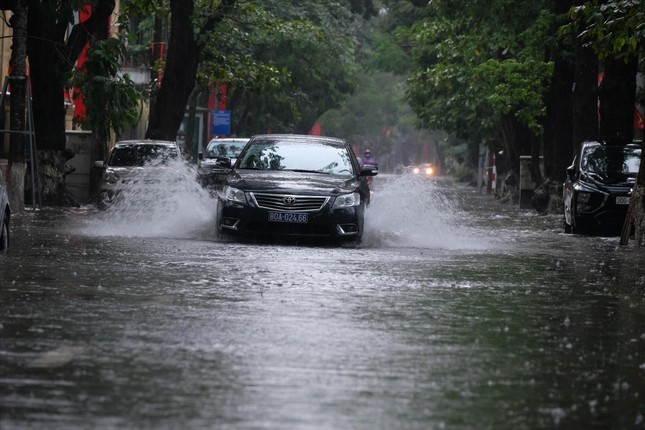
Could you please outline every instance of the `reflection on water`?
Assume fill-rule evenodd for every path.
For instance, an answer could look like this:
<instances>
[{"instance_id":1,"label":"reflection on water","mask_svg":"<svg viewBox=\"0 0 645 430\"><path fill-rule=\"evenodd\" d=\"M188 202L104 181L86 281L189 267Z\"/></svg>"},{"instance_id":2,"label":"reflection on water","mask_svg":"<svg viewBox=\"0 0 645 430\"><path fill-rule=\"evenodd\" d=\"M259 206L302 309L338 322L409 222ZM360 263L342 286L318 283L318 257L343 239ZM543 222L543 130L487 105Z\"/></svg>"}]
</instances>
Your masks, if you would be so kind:
<instances>
[{"instance_id":1,"label":"reflection on water","mask_svg":"<svg viewBox=\"0 0 645 430\"><path fill-rule=\"evenodd\" d=\"M95 208L28 211L15 217L13 250L0 258L0 427L15 429L265 428L296 429L501 429L642 428L645 424L645 258L642 250L617 247L618 238L584 237L562 234L559 215L538 216L453 185L399 183L395 181L376 190L369 215L368 241L357 249L219 243L207 229L206 215L171 224L158 234L143 221L132 233ZM415 202L407 193L416 186L419 211L412 213L391 201ZM208 208L212 199L197 196L190 207Z\"/></svg>"}]
</instances>

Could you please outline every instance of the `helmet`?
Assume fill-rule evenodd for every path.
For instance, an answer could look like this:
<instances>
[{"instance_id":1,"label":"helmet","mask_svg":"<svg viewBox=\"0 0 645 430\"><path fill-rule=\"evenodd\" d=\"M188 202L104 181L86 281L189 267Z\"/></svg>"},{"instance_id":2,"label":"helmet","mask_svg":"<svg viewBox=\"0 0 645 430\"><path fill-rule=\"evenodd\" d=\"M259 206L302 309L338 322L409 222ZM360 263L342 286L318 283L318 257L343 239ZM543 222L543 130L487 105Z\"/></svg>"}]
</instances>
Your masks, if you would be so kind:
<instances>
[{"instance_id":1,"label":"helmet","mask_svg":"<svg viewBox=\"0 0 645 430\"><path fill-rule=\"evenodd\" d=\"M364 152L365 154L366 155L371 155L371 149L367 148L367 150L366 148Z\"/></svg>"}]
</instances>

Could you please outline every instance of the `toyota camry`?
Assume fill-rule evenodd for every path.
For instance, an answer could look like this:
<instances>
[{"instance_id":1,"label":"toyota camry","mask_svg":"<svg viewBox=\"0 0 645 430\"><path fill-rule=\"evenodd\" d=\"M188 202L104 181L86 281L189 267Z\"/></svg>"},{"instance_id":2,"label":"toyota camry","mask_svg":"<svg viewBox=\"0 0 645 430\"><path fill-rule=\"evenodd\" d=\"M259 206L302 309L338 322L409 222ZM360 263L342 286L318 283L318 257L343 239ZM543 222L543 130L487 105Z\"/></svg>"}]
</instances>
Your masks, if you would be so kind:
<instances>
[{"instance_id":1,"label":"toyota camry","mask_svg":"<svg viewBox=\"0 0 645 430\"><path fill-rule=\"evenodd\" d=\"M360 241L363 233L364 212L370 198L370 190L367 178L378 174L378 168L373 165L365 165L361 168L351 147L346 141L337 138L305 135L269 135L255 135L246 145L233 166L223 160L222 165L231 169L218 193L217 227L220 234L240 236L250 238L273 237L289 238L293 237L329 239L336 241Z\"/></svg>"}]
</instances>

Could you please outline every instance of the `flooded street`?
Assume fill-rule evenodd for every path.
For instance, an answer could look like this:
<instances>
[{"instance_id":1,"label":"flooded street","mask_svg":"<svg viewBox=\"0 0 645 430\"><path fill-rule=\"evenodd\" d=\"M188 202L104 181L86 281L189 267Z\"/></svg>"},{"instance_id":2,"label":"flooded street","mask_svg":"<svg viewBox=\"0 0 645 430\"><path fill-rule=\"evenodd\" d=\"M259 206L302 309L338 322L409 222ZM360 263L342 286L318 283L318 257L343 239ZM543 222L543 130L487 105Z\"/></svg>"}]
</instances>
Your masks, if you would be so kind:
<instances>
[{"instance_id":1,"label":"flooded street","mask_svg":"<svg viewBox=\"0 0 645 430\"><path fill-rule=\"evenodd\" d=\"M215 202L205 193L190 190L171 203L172 210L145 208L99 212L93 208L28 210L14 217L11 252L0 257L0 429L13 429L640 429L645 428L645 249L618 246L619 238L564 235L558 215L539 216L454 183L382 175L375 179L373 200L366 213L366 231L361 246L349 247L240 243L219 241L213 225Z\"/></svg>"}]
</instances>

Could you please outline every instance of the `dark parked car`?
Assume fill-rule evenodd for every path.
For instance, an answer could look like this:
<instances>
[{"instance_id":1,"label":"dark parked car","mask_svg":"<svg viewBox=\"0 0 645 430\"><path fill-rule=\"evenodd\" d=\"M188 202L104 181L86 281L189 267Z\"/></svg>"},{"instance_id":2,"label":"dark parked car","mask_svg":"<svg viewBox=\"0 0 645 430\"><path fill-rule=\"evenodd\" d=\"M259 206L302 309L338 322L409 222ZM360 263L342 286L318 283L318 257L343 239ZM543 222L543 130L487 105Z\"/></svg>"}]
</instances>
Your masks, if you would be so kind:
<instances>
[{"instance_id":1,"label":"dark parked car","mask_svg":"<svg viewBox=\"0 0 645 430\"><path fill-rule=\"evenodd\" d=\"M631 196L639 169L642 149L642 142L590 141L583 143L571 166L567 168L567 176L563 187L564 229L566 233L618 233L622 228Z\"/></svg>"},{"instance_id":2,"label":"dark parked car","mask_svg":"<svg viewBox=\"0 0 645 430\"><path fill-rule=\"evenodd\" d=\"M230 159L231 165L235 163L236 159L250 138L214 138L208 144L204 152L199 154L198 169L198 178L202 186L216 186L221 184L224 176L228 173L228 169L222 167L219 163L221 160Z\"/></svg>"},{"instance_id":3,"label":"dark parked car","mask_svg":"<svg viewBox=\"0 0 645 430\"><path fill-rule=\"evenodd\" d=\"M8 193L6 184L4 180L2 171L0 169L0 251L4 251L8 249L10 236L10 229L9 231L11 213L9 203Z\"/></svg>"},{"instance_id":4,"label":"dark parked car","mask_svg":"<svg viewBox=\"0 0 645 430\"><path fill-rule=\"evenodd\" d=\"M217 220L218 231L223 234L234 235L250 238L268 237L287 238L315 238L331 240L337 242L349 240L359 242L363 233L364 212L370 198L370 190L367 178L378 174L377 166L367 165L361 169L354 153L347 142L338 138L303 135L271 135L255 135L246 145L224 182L218 193L219 202Z\"/></svg>"}]
</instances>

